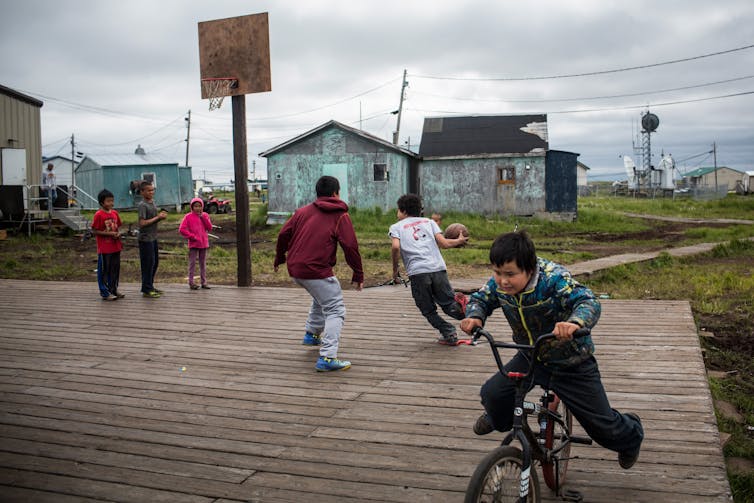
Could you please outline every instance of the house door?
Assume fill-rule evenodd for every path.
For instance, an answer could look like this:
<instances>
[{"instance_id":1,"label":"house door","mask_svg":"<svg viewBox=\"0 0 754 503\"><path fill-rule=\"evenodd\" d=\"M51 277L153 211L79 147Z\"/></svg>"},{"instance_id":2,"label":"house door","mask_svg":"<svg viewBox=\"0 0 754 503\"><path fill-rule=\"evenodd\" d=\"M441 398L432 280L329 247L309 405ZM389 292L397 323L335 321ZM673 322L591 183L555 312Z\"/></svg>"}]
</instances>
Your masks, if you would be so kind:
<instances>
[{"instance_id":1,"label":"house door","mask_svg":"<svg viewBox=\"0 0 754 503\"><path fill-rule=\"evenodd\" d=\"M337 164L324 164L322 174L332 176L338 179L340 186L340 199L348 204L349 200L348 193L348 164L342 163Z\"/></svg>"},{"instance_id":2,"label":"house door","mask_svg":"<svg viewBox=\"0 0 754 503\"><path fill-rule=\"evenodd\" d=\"M0 167L1 169L0 178L2 185L13 186L21 186L23 195L23 208L28 210L28 201L26 153L26 149L18 149L4 148L0 150Z\"/></svg>"}]
</instances>

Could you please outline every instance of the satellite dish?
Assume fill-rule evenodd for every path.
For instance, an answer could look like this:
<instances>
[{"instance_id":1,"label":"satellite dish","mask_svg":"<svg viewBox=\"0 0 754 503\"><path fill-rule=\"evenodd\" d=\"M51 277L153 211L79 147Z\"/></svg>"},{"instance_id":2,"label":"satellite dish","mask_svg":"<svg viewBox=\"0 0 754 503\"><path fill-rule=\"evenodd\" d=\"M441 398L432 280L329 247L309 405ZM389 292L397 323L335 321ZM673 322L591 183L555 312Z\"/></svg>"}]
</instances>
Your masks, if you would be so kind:
<instances>
[{"instance_id":1,"label":"satellite dish","mask_svg":"<svg viewBox=\"0 0 754 503\"><path fill-rule=\"evenodd\" d=\"M654 132L659 125L659 118L654 114L648 112L642 116L641 123L644 130L648 132Z\"/></svg>"},{"instance_id":2,"label":"satellite dish","mask_svg":"<svg viewBox=\"0 0 754 503\"><path fill-rule=\"evenodd\" d=\"M632 185L634 183L635 171L636 166L633 160L629 156L623 155L624 166L627 176L629 185Z\"/></svg>"}]
</instances>

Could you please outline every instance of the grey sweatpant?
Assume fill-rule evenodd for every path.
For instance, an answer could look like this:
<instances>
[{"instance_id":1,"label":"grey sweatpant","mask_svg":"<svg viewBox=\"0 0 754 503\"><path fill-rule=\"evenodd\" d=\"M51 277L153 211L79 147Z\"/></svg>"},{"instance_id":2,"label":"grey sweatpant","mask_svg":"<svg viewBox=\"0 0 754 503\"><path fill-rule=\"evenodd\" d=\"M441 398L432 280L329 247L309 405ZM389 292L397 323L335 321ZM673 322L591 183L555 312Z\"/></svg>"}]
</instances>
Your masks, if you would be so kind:
<instances>
[{"instance_id":1,"label":"grey sweatpant","mask_svg":"<svg viewBox=\"0 0 754 503\"><path fill-rule=\"evenodd\" d=\"M344 322L346 311L341 288L337 278L333 276L325 279L305 279L293 278L294 282L303 287L312 297L312 303L305 326L307 332L321 335L322 344L319 351L320 356L332 358L337 357L340 335Z\"/></svg>"}]
</instances>

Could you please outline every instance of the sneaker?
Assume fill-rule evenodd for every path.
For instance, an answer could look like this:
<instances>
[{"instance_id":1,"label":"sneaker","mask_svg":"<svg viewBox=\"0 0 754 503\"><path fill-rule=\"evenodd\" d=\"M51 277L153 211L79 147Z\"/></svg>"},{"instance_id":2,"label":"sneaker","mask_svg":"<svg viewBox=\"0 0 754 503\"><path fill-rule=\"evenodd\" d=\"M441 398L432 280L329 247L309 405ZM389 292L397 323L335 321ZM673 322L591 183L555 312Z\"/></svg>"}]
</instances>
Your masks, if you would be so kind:
<instances>
[{"instance_id":1,"label":"sneaker","mask_svg":"<svg viewBox=\"0 0 754 503\"><path fill-rule=\"evenodd\" d=\"M189 285L191 290L198 290L200 287L198 285L192 284L190 285Z\"/></svg>"},{"instance_id":2,"label":"sneaker","mask_svg":"<svg viewBox=\"0 0 754 503\"><path fill-rule=\"evenodd\" d=\"M163 292L165 291L156 288L154 288L153 291L161 295L166 292Z\"/></svg>"},{"instance_id":3,"label":"sneaker","mask_svg":"<svg viewBox=\"0 0 754 503\"><path fill-rule=\"evenodd\" d=\"M476 435L485 435L490 433L495 430L491 423L487 414L483 412L477 419L473 427L473 430Z\"/></svg>"},{"instance_id":4,"label":"sneaker","mask_svg":"<svg viewBox=\"0 0 754 503\"><path fill-rule=\"evenodd\" d=\"M314 346L318 346L322 344L321 337L320 335L311 333L310 332L306 332L302 341L302 345Z\"/></svg>"},{"instance_id":5,"label":"sneaker","mask_svg":"<svg viewBox=\"0 0 754 503\"><path fill-rule=\"evenodd\" d=\"M121 292L116 292L115 294L118 299L121 299L125 297L125 294L119 293Z\"/></svg>"},{"instance_id":6,"label":"sneaker","mask_svg":"<svg viewBox=\"0 0 754 503\"><path fill-rule=\"evenodd\" d=\"M629 451L619 452L618 458L619 464L623 469L629 469L635 464L638 459L640 451L640 446L633 450ZM637 414L629 412L624 415L630 417L639 423L641 429L641 422L639 417Z\"/></svg>"},{"instance_id":7,"label":"sneaker","mask_svg":"<svg viewBox=\"0 0 754 503\"><path fill-rule=\"evenodd\" d=\"M200 286L202 287L200 288L205 289L211 289L210 285L204 284Z\"/></svg>"},{"instance_id":8,"label":"sneaker","mask_svg":"<svg viewBox=\"0 0 754 503\"><path fill-rule=\"evenodd\" d=\"M101 298L105 301L114 301L118 299L119 298L115 295L111 294L110 295Z\"/></svg>"},{"instance_id":9,"label":"sneaker","mask_svg":"<svg viewBox=\"0 0 754 503\"><path fill-rule=\"evenodd\" d=\"M469 298L464 294L460 292L457 292L454 296L454 300L460 305L462 313L465 315L467 305L469 301Z\"/></svg>"},{"instance_id":10,"label":"sneaker","mask_svg":"<svg viewBox=\"0 0 754 503\"><path fill-rule=\"evenodd\" d=\"M340 360L336 358L331 358L320 356L315 366L315 369L320 372L329 371L345 370L349 369L351 365L351 361Z\"/></svg>"},{"instance_id":11,"label":"sneaker","mask_svg":"<svg viewBox=\"0 0 754 503\"><path fill-rule=\"evenodd\" d=\"M158 298L162 295L156 290L152 290L154 291L147 292L143 292L143 297L150 298Z\"/></svg>"},{"instance_id":12,"label":"sneaker","mask_svg":"<svg viewBox=\"0 0 754 503\"><path fill-rule=\"evenodd\" d=\"M438 343L443 345L454 346L458 345L459 343L456 334L452 334L448 336L443 336L438 339Z\"/></svg>"}]
</instances>

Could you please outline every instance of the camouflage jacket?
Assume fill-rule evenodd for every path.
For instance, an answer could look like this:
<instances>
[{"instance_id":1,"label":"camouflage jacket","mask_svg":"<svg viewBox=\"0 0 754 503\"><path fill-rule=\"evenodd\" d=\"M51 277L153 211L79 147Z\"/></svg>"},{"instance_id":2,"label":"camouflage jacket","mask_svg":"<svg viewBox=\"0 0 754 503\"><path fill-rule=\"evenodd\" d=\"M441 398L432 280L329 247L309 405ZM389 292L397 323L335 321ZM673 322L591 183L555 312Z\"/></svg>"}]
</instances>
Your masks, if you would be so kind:
<instances>
[{"instance_id":1,"label":"camouflage jacket","mask_svg":"<svg viewBox=\"0 0 754 503\"><path fill-rule=\"evenodd\" d=\"M566 321L585 327L592 328L598 321L601 311L601 305L590 289L578 283L564 267L542 258L538 258L538 269L522 292L516 295L509 295L498 289L493 277L477 292L471 295L465 316L484 321L497 307L501 308L512 329L514 341L519 344L533 344L538 336L551 332L557 322ZM563 341L554 340L544 345L537 358L546 366L565 367L577 364L589 358L594 353L594 346L590 335L577 340Z\"/></svg>"}]
</instances>

